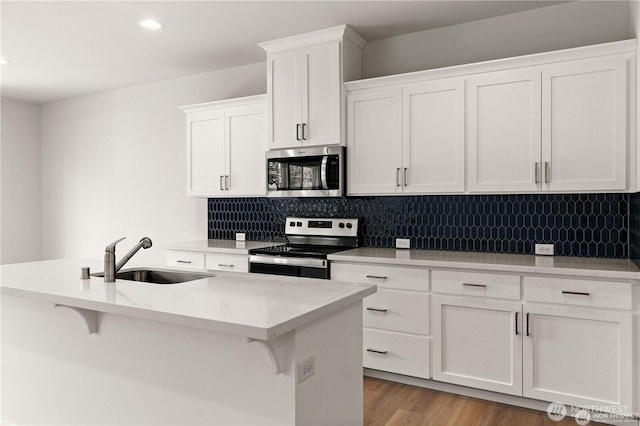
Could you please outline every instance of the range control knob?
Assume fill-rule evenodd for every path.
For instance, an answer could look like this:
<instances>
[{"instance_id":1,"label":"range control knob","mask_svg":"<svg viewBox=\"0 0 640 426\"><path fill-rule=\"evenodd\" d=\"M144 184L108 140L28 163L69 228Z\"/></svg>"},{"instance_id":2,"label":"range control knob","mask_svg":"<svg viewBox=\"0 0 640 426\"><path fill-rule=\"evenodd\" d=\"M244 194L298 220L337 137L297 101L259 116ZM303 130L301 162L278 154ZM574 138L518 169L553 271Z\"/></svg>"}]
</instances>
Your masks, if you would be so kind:
<instances>
[{"instance_id":1,"label":"range control knob","mask_svg":"<svg viewBox=\"0 0 640 426\"><path fill-rule=\"evenodd\" d=\"M292 227L295 227L296 226L295 222L292 221L288 224Z\"/></svg>"},{"instance_id":2,"label":"range control knob","mask_svg":"<svg viewBox=\"0 0 640 426\"><path fill-rule=\"evenodd\" d=\"M345 224L343 223L339 223L339 228L344 228L345 226Z\"/></svg>"},{"instance_id":3,"label":"range control knob","mask_svg":"<svg viewBox=\"0 0 640 426\"><path fill-rule=\"evenodd\" d=\"M303 226L302 222L296 222L296 225L299 227Z\"/></svg>"},{"instance_id":4,"label":"range control knob","mask_svg":"<svg viewBox=\"0 0 640 426\"><path fill-rule=\"evenodd\" d=\"M353 227L352 223L347 223L346 226L349 230L350 229Z\"/></svg>"}]
</instances>

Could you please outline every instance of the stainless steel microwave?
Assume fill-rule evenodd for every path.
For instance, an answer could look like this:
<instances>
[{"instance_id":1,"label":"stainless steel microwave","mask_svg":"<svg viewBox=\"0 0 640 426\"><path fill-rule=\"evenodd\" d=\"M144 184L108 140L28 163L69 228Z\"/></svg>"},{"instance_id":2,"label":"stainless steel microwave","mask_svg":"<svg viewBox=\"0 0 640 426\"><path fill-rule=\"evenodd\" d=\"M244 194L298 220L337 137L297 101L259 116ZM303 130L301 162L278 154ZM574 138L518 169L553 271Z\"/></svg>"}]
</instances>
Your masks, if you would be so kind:
<instances>
[{"instance_id":1,"label":"stainless steel microwave","mask_svg":"<svg viewBox=\"0 0 640 426\"><path fill-rule=\"evenodd\" d=\"M345 192L345 147L339 146L323 146L267 151L267 196L272 197L336 197L343 196Z\"/></svg>"}]
</instances>

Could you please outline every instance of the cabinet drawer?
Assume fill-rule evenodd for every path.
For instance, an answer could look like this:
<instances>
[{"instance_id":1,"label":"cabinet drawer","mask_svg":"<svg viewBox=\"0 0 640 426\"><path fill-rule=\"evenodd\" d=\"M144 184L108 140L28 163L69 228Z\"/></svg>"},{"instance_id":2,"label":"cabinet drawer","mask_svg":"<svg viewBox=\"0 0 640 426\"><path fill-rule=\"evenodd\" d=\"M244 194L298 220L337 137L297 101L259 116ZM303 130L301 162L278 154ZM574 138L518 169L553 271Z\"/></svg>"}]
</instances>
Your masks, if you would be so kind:
<instances>
[{"instance_id":1,"label":"cabinet drawer","mask_svg":"<svg viewBox=\"0 0 640 426\"><path fill-rule=\"evenodd\" d=\"M585 280L581 279L553 278L543 277L524 277L524 300L531 302L539 302L585 306L632 310L632 287L630 283Z\"/></svg>"},{"instance_id":2,"label":"cabinet drawer","mask_svg":"<svg viewBox=\"0 0 640 426\"><path fill-rule=\"evenodd\" d=\"M513 299L520 299L520 277L516 275L507 275L451 271L439 271L437 270L432 272L433 292L461 295L490 297L494 298Z\"/></svg>"},{"instance_id":3,"label":"cabinet drawer","mask_svg":"<svg viewBox=\"0 0 640 426\"><path fill-rule=\"evenodd\" d=\"M374 369L423 378L430 378L430 339L422 336L411 336L387 331L364 329L363 334L364 352L363 363L364 367Z\"/></svg>"},{"instance_id":4,"label":"cabinet drawer","mask_svg":"<svg viewBox=\"0 0 640 426\"><path fill-rule=\"evenodd\" d=\"M167 255L167 265L176 267L192 269L205 269L205 257L204 253L192 252L188 252L168 250Z\"/></svg>"},{"instance_id":5,"label":"cabinet drawer","mask_svg":"<svg viewBox=\"0 0 640 426\"><path fill-rule=\"evenodd\" d=\"M363 301L363 323L365 327L369 327L387 330L428 335L430 332L429 294L399 290L379 288L376 294L366 297Z\"/></svg>"},{"instance_id":6,"label":"cabinet drawer","mask_svg":"<svg viewBox=\"0 0 640 426\"><path fill-rule=\"evenodd\" d=\"M248 272L248 255L242 254L206 254L206 266L207 270L214 270L238 272Z\"/></svg>"},{"instance_id":7,"label":"cabinet drawer","mask_svg":"<svg viewBox=\"0 0 640 426\"><path fill-rule=\"evenodd\" d=\"M428 269L399 267L385 265L332 263L331 266L331 278L340 281L348 281L375 284L379 287L423 291L429 291L429 273Z\"/></svg>"}]
</instances>

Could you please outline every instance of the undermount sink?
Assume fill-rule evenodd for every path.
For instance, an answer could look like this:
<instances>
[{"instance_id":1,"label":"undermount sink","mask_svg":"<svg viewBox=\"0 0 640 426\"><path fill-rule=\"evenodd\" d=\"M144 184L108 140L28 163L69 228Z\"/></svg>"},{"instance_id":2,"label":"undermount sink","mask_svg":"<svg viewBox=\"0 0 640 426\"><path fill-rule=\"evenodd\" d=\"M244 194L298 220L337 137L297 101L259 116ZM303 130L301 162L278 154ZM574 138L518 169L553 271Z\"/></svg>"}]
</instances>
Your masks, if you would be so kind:
<instances>
[{"instance_id":1,"label":"undermount sink","mask_svg":"<svg viewBox=\"0 0 640 426\"><path fill-rule=\"evenodd\" d=\"M173 284L202 279L215 276L215 274L192 272L175 271L158 269L145 269L137 268L135 269L129 269L120 271L115 274L115 279L135 281L157 284ZM104 277L104 272L91 274L91 275L97 277Z\"/></svg>"}]
</instances>

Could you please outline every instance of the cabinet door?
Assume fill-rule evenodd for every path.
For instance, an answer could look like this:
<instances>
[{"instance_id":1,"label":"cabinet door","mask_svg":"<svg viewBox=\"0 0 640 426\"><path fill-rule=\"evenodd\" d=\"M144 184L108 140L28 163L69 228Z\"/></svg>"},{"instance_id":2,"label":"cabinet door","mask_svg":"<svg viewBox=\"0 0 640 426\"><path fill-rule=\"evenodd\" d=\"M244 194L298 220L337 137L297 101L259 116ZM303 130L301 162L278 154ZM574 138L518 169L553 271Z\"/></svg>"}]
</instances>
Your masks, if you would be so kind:
<instances>
[{"instance_id":1,"label":"cabinet door","mask_svg":"<svg viewBox=\"0 0 640 426\"><path fill-rule=\"evenodd\" d=\"M390 194L402 192L401 179L402 156L401 99L401 91L397 89L366 92L349 96L348 101L347 121L348 129L348 181L347 188L349 195L368 194Z\"/></svg>"},{"instance_id":2,"label":"cabinet door","mask_svg":"<svg viewBox=\"0 0 640 426\"><path fill-rule=\"evenodd\" d=\"M204 197L220 195L224 192L223 187L223 181L225 173L225 134L224 111L210 111L208 112L194 113L187 115L187 195L191 196Z\"/></svg>"},{"instance_id":3,"label":"cabinet door","mask_svg":"<svg viewBox=\"0 0 640 426\"><path fill-rule=\"evenodd\" d=\"M628 413L635 409L632 399L632 313L627 313L601 310L590 308L525 304L524 308L525 318L524 356L523 361L523 393L526 397L575 405L606 405L627 406Z\"/></svg>"},{"instance_id":4,"label":"cabinet door","mask_svg":"<svg viewBox=\"0 0 640 426\"><path fill-rule=\"evenodd\" d=\"M464 192L464 80L446 80L416 85L403 89L403 188L405 193L413 194L441 192Z\"/></svg>"},{"instance_id":5,"label":"cabinet door","mask_svg":"<svg viewBox=\"0 0 640 426\"><path fill-rule=\"evenodd\" d=\"M523 70L489 73L468 79L468 150L469 191L474 192L525 191L537 191L539 187L539 172L541 157L541 75L538 69Z\"/></svg>"},{"instance_id":6,"label":"cabinet door","mask_svg":"<svg viewBox=\"0 0 640 426\"><path fill-rule=\"evenodd\" d=\"M432 295L433 317L433 378L440 381L516 395L522 395L522 367L521 304L517 302L505 302L481 298Z\"/></svg>"},{"instance_id":7,"label":"cabinet door","mask_svg":"<svg viewBox=\"0 0 640 426\"><path fill-rule=\"evenodd\" d=\"M299 135L297 127L302 121L301 113L302 73L302 60L297 51L273 54L267 60L268 108L268 144L270 149L298 146L302 143L297 139Z\"/></svg>"},{"instance_id":8,"label":"cabinet door","mask_svg":"<svg viewBox=\"0 0 640 426\"><path fill-rule=\"evenodd\" d=\"M265 105L252 105L231 109L226 112L227 171L228 181L228 186L227 196L264 196L266 192L266 186L265 181L266 177L265 138Z\"/></svg>"},{"instance_id":9,"label":"cabinet door","mask_svg":"<svg viewBox=\"0 0 640 426\"><path fill-rule=\"evenodd\" d=\"M620 59L606 61L569 63L543 69L542 77L543 115L543 160L545 164L545 189L553 191L576 190L626 190L627 105L627 60Z\"/></svg>"},{"instance_id":10,"label":"cabinet door","mask_svg":"<svg viewBox=\"0 0 640 426\"><path fill-rule=\"evenodd\" d=\"M341 94L340 71L340 47L338 42L333 42L305 49L301 53L302 91L301 95L302 117L300 122L303 126L301 135L303 145L323 145L341 143Z\"/></svg>"}]
</instances>

